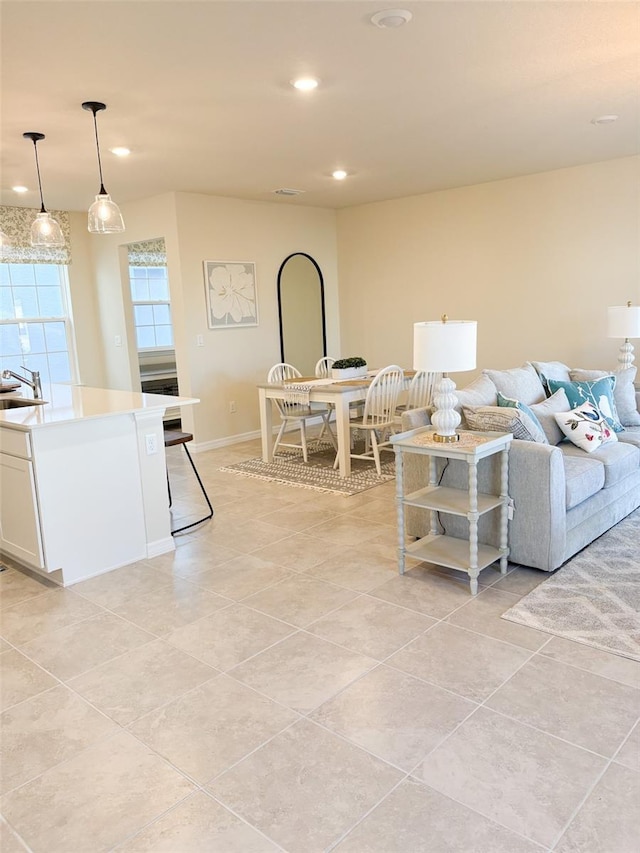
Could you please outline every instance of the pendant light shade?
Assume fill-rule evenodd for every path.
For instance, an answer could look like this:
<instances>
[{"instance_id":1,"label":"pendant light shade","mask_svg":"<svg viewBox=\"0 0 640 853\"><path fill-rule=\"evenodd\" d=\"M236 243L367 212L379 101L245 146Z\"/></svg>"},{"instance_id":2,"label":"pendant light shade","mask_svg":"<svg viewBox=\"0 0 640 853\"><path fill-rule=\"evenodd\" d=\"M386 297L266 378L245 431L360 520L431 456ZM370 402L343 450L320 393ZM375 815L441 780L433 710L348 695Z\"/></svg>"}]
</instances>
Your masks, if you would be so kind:
<instances>
[{"instance_id":1,"label":"pendant light shade","mask_svg":"<svg viewBox=\"0 0 640 853\"><path fill-rule=\"evenodd\" d=\"M82 102L82 108L92 112L93 116L100 182L100 190L88 212L88 230L92 233L114 233L123 232L125 228L122 215L117 205L106 191L104 186L102 172L98 133L96 116L98 112L106 109L106 104L99 102Z\"/></svg>"},{"instance_id":2,"label":"pendant light shade","mask_svg":"<svg viewBox=\"0 0 640 853\"><path fill-rule=\"evenodd\" d=\"M123 232L125 229L122 215L117 205L112 200L108 193L100 193L96 197L88 212L88 230L93 233L112 233Z\"/></svg>"},{"instance_id":3,"label":"pendant light shade","mask_svg":"<svg viewBox=\"0 0 640 853\"><path fill-rule=\"evenodd\" d=\"M31 246L36 247L56 248L65 246L64 239L59 223L46 211L37 214L36 218L31 226L30 236Z\"/></svg>"},{"instance_id":4,"label":"pendant light shade","mask_svg":"<svg viewBox=\"0 0 640 853\"><path fill-rule=\"evenodd\" d=\"M64 247L65 241L59 223L46 210L44 204L37 148L37 142L45 139L45 135L37 132L25 132L22 137L29 139L33 142L41 204L41 210L32 224L30 239L32 247L55 248Z\"/></svg>"}]
</instances>

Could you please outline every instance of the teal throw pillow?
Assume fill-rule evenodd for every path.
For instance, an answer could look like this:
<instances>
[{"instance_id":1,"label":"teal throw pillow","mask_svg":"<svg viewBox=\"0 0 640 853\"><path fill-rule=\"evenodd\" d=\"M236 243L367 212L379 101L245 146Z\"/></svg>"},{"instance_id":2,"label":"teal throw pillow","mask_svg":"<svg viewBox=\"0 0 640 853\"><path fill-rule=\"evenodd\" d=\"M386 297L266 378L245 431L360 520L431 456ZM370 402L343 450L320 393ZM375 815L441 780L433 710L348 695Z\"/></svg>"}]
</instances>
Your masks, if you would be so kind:
<instances>
[{"instance_id":1,"label":"teal throw pillow","mask_svg":"<svg viewBox=\"0 0 640 853\"><path fill-rule=\"evenodd\" d=\"M498 390L497 397L498 407L515 408L527 415L533 425L537 437L533 439L540 443L549 443L544 430L537 416L529 406L519 401L505 396Z\"/></svg>"},{"instance_id":2,"label":"teal throw pillow","mask_svg":"<svg viewBox=\"0 0 640 853\"><path fill-rule=\"evenodd\" d=\"M586 402L591 402L602 414L608 425L616 432L621 432L625 430L619 419L613 395L616 381L615 376L607 376L593 381L586 381L566 382L549 379L548 384L551 394L559 389L564 389L572 409L576 408Z\"/></svg>"}]
</instances>

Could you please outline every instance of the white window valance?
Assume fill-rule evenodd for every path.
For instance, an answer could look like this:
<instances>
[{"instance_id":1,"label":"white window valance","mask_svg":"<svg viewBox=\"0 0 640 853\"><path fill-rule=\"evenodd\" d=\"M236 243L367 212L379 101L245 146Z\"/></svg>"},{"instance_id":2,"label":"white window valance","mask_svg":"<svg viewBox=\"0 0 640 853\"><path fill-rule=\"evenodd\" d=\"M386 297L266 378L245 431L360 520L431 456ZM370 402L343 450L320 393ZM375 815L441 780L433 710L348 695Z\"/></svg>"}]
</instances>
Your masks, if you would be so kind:
<instances>
[{"instance_id":1,"label":"white window valance","mask_svg":"<svg viewBox=\"0 0 640 853\"><path fill-rule=\"evenodd\" d=\"M162 267L166 266L166 255L165 242L162 237L128 244L128 257L130 266L147 267Z\"/></svg>"},{"instance_id":2,"label":"white window valance","mask_svg":"<svg viewBox=\"0 0 640 853\"><path fill-rule=\"evenodd\" d=\"M71 252L69 215L67 211L50 210L51 215L59 222L65 241L65 246L60 248L48 248L32 247L30 243L30 228L40 209L12 207L0 205L0 228L10 241L9 245L0 247L0 262L7 263L22 264L42 263L67 265L71 263Z\"/></svg>"}]
</instances>

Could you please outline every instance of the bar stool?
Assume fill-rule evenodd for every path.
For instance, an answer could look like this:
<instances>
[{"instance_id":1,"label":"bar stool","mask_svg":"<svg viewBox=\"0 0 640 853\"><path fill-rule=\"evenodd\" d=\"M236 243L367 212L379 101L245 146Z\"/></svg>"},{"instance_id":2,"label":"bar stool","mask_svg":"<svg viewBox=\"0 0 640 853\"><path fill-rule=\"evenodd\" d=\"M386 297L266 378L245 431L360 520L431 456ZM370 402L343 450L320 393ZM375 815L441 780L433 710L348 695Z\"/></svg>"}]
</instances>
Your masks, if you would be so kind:
<instances>
[{"instance_id":1,"label":"bar stool","mask_svg":"<svg viewBox=\"0 0 640 853\"><path fill-rule=\"evenodd\" d=\"M182 445L197 479L199 485L209 509L209 514L196 521L178 528L170 531L172 536L212 518L214 511L196 467L188 450L186 444L193 439L193 435L188 433L177 430L164 430L164 442L165 448ZM172 500L168 469L167 467L167 483L169 498L169 506L172 506Z\"/></svg>"}]
</instances>

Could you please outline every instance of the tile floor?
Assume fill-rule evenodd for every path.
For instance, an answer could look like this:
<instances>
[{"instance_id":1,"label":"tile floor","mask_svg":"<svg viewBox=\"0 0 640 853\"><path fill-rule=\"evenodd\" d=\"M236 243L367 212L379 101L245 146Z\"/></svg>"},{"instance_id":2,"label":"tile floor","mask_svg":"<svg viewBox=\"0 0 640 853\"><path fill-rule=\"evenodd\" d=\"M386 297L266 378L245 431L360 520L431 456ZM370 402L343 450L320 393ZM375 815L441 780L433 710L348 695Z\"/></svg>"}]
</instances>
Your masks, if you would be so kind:
<instances>
[{"instance_id":1,"label":"tile floor","mask_svg":"<svg viewBox=\"0 0 640 853\"><path fill-rule=\"evenodd\" d=\"M95 853L99 851L187 853L311 853L334 850L344 853L536 853L638 853L640 797L640 664L501 620L500 614L547 576L514 566L505 578L491 568L482 573L480 594L472 599L465 580L431 566L414 566L403 579L396 574L393 482L352 497L334 496L220 473L219 466L258 454L256 441L198 455L196 461L217 511L213 521L176 539L177 551L62 590L10 568L0 574L2 700L0 842L3 853ZM198 512L198 493L177 447L169 455L177 519L186 521Z\"/></svg>"}]
</instances>

